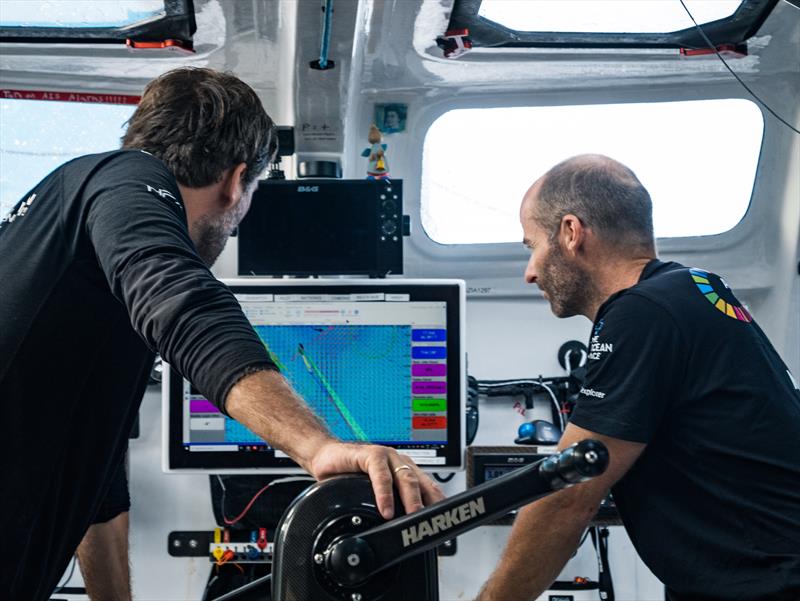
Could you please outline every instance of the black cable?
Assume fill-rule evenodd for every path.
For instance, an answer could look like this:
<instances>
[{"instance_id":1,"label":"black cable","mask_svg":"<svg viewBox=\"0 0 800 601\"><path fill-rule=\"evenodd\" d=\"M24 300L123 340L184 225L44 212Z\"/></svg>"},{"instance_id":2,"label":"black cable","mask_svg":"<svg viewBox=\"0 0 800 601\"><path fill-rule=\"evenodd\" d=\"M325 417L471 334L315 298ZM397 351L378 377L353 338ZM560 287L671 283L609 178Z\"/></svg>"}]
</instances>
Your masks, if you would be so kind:
<instances>
[{"instance_id":1,"label":"black cable","mask_svg":"<svg viewBox=\"0 0 800 601\"><path fill-rule=\"evenodd\" d=\"M219 575L213 575L208 581L202 596L201 601L207 601L209 593L214 583L219 579Z\"/></svg>"},{"instance_id":2,"label":"black cable","mask_svg":"<svg viewBox=\"0 0 800 601\"><path fill-rule=\"evenodd\" d=\"M733 70L728 64L716 47L697 22L685 4L683 0L679 0L685 11L690 17L696 28L711 50L712 50L727 69L750 95L769 112L777 119L796 133L800 134L800 130L797 129L779 115L747 86L739 76Z\"/></svg>"},{"instance_id":3,"label":"black cable","mask_svg":"<svg viewBox=\"0 0 800 601\"><path fill-rule=\"evenodd\" d=\"M587 539L589 535L590 528L588 526L584 531L584 532L578 544L572 554L570 558L574 558Z\"/></svg>"},{"instance_id":4,"label":"black cable","mask_svg":"<svg viewBox=\"0 0 800 601\"><path fill-rule=\"evenodd\" d=\"M594 526L589 529L591 535L597 558L598 566L598 578L599 592L601 601L615 601L615 596L608 555L608 540L609 533L608 528L604 527Z\"/></svg>"},{"instance_id":5,"label":"black cable","mask_svg":"<svg viewBox=\"0 0 800 601\"><path fill-rule=\"evenodd\" d=\"M71 580L74 574L75 569L77 562L77 556L73 555L71 563L71 567L68 575L65 581L61 584L56 587L52 594L56 594L62 591Z\"/></svg>"},{"instance_id":6,"label":"black cable","mask_svg":"<svg viewBox=\"0 0 800 601\"><path fill-rule=\"evenodd\" d=\"M257 587L271 580L272 574L268 574L220 596L215 598L213 601L223 601L234 598L247 591Z\"/></svg>"},{"instance_id":7,"label":"black cable","mask_svg":"<svg viewBox=\"0 0 800 601\"><path fill-rule=\"evenodd\" d=\"M225 508L226 491L226 487L223 482L222 477L218 474L215 475L221 488L222 492L220 503L220 512L224 522L227 515Z\"/></svg>"},{"instance_id":8,"label":"black cable","mask_svg":"<svg viewBox=\"0 0 800 601\"><path fill-rule=\"evenodd\" d=\"M454 478L455 474L455 472L451 472L451 473L444 475L442 475L438 473L433 473L433 475L434 479L441 483L446 483L450 481Z\"/></svg>"},{"instance_id":9,"label":"black cable","mask_svg":"<svg viewBox=\"0 0 800 601\"><path fill-rule=\"evenodd\" d=\"M582 547L589 535L589 528L588 528L584 531L583 535L578 544L578 548Z\"/></svg>"},{"instance_id":10,"label":"black cable","mask_svg":"<svg viewBox=\"0 0 800 601\"><path fill-rule=\"evenodd\" d=\"M477 435L478 430L480 426L480 414L478 406L478 399L476 398L473 405L469 406L466 413L466 445L468 446L472 444Z\"/></svg>"},{"instance_id":11,"label":"black cable","mask_svg":"<svg viewBox=\"0 0 800 601\"><path fill-rule=\"evenodd\" d=\"M524 388L530 386L536 386L545 391L548 395L550 401L552 401L555 413L558 417L560 429L563 432L566 427L566 420L561 412L561 407L552 388L560 382L566 381L568 378L554 378L544 379L540 377L538 380L530 379L521 379L494 381L477 381L479 393L488 396L506 396L510 394L525 394ZM519 390L509 390L515 387L519 387Z\"/></svg>"}]
</instances>

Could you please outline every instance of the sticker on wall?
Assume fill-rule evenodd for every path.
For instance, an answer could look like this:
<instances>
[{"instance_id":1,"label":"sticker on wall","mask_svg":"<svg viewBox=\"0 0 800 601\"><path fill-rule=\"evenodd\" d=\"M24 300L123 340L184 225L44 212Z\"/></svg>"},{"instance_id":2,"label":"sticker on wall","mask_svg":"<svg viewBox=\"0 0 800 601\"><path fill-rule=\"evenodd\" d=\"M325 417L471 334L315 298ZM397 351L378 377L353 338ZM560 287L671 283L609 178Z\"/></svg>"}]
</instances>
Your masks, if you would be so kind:
<instances>
[{"instance_id":1,"label":"sticker on wall","mask_svg":"<svg viewBox=\"0 0 800 601\"><path fill-rule=\"evenodd\" d=\"M388 103L386 104L375 104L375 112L374 121L380 131L385 134L398 133L405 131L408 111L408 105L401 103Z\"/></svg>"},{"instance_id":2,"label":"sticker on wall","mask_svg":"<svg viewBox=\"0 0 800 601\"><path fill-rule=\"evenodd\" d=\"M304 143L327 142L338 143L340 137L339 134L340 129L337 123L330 123L324 120L310 121L302 122L297 129L301 139ZM305 147L304 150L309 151Z\"/></svg>"}]
</instances>

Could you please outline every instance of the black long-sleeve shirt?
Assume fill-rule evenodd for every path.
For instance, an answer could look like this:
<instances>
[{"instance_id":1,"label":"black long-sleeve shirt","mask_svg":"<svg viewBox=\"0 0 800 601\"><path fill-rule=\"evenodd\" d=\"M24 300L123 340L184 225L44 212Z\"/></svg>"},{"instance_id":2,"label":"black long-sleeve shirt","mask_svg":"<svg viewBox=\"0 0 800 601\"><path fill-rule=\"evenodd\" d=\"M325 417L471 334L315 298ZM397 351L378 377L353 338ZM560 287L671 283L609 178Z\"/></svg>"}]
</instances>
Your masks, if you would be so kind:
<instances>
[{"instance_id":1,"label":"black long-sleeve shirt","mask_svg":"<svg viewBox=\"0 0 800 601\"><path fill-rule=\"evenodd\" d=\"M275 368L231 292L211 274L198 255L189 235L184 207L176 181L161 161L142 151L117 151L78 158L55 170L24 197L0 225L0 434L4 451L0 455L0 527L6 543L0 547L0 599L45 599L51 593L99 506L113 468L121 459L156 350L219 407L243 372L253 366Z\"/></svg>"}]
</instances>

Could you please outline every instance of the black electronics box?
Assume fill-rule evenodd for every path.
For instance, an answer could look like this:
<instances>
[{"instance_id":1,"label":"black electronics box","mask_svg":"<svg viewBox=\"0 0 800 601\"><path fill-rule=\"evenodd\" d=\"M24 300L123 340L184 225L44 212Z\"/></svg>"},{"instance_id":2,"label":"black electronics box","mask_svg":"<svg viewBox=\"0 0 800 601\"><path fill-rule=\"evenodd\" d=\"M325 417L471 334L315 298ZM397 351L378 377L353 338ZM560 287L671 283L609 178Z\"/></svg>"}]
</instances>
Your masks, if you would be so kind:
<instances>
[{"instance_id":1,"label":"black electronics box","mask_svg":"<svg viewBox=\"0 0 800 601\"><path fill-rule=\"evenodd\" d=\"M251 208L239 227L238 242L239 248L238 275L280 276L359 275L378 277L403 273L403 236L407 234L408 224L403 215L402 196L402 180L365 180L305 179L300 181L288 180L263 180L253 196Z\"/></svg>"},{"instance_id":2,"label":"black electronics box","mask_svg":"<svg viewBox=\"0 0 800 601\"><path fill-rule=\"evenodd\" d=\"M556 446L468 446L466 457L466 480L467 488L471 488L485 482L505 475L516 469L532 464L553 454L556 450ZM602 503L590 525L597 526L621 525L622 522L613 499L610 494ZM514 510L490 523L488 525L507 525L512 524L518 510Z\"/></svg>"}]
</instances>

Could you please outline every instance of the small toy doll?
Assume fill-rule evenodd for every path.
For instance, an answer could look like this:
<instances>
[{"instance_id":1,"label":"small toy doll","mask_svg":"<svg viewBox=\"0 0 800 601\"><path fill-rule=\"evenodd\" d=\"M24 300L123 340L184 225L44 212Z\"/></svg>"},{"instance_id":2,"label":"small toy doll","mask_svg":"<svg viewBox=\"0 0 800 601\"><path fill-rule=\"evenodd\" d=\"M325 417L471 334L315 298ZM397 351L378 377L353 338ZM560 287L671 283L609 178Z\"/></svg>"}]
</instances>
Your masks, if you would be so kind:
<instances>
[{"instance_id":1,"label":"small toy doll","mask_svg":"<svg viewBox=\"0 0 800 601\"><path fill-rule=\"evenodd\" d=\"M370 128L368 136L368 140L371 146L362 151L361 156L368 157L367 179L385 179L389 177L389 168L385 153L387 145L381 143L382 138L381 133L374 123Z\"/></svg>"}]
</instances>

